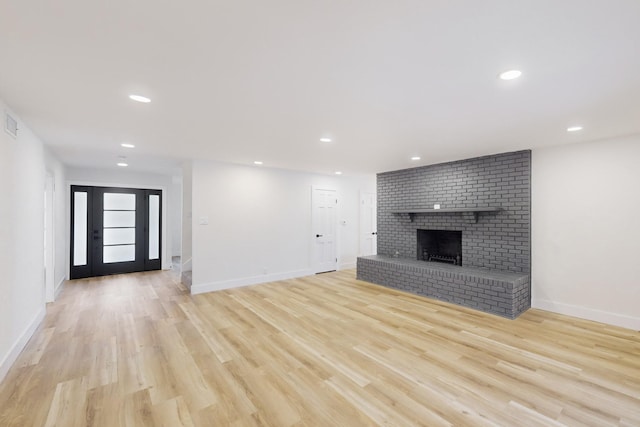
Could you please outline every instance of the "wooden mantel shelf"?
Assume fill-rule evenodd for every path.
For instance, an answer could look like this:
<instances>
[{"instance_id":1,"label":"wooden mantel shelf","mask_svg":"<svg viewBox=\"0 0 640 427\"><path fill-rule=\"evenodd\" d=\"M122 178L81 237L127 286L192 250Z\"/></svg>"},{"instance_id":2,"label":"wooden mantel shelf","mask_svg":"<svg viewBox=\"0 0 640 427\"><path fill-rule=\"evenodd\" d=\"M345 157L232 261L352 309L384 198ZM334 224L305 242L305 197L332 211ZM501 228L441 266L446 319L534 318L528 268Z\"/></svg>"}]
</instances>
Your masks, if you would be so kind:
<instances>
[{"instance_id":1,"label":"wooden mantel shelf","mask_svg":"<svg viewBox=\"0 0 640 427\"><path fill-rule=\"evenodd\" d=\"M451 208L431 209L433 208L425 209L413 209L395 210L390 213L397 214L408 214L411 222L415 221L414 220L414 216L418 214L448 213L473 213L474 222L478 223L477 222L479 213L484 212L494 212L502 210L500 207L476 207L472 208Z\"/></svg>"}]
</instances>

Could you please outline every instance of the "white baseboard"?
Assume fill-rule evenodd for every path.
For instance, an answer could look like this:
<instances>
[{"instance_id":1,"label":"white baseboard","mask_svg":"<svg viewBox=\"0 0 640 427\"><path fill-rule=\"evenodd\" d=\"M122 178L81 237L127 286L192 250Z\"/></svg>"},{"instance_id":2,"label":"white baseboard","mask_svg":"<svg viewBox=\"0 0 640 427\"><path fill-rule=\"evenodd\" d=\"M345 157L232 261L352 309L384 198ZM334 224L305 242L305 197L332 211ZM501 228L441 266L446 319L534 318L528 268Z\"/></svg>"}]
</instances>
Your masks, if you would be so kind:
<instances>
[{"instance_id":1,"label":"white baseboard","mask_svg":"<svg viewBox=\"0 0 640 427\"><path fill-rule=\"evenodd\" d=\"M283 280L307 276L314 274L312 270L297 270L287 272L241 278L214 282L202 284L193 284L191 287L191 294L194 295L209 292L246 286Z\"/></svg>"},{"instance_id":2,"label":"white baseboard","mask_svg":"<svg viewBox=\"0 0 640 427\"><path fill-rule=\"evenodd\" d=\"M548 311L603 323L635 330L640 330L640 317L636 317L594 309L586 307L578 306L541 299L534 299L532 302L532 307Z\"/></svg>"},{"instance_id":3,"label":"white baseboard","mask_svg":"<svg viewBox=\"0 0 640 427\"><path fill-rule=\"evenodd\" d=\"M54 300L56 300L63 289L64 287L64 283L66 279L67 278L63 277L61 279L55 287L54 292Z\"/></svg>"},{"instance_id":4,"label":"white baseboard","mask_svg":"<svg viewBox=\"0 0 640 427\"><path fill-rule=\"evenodd\" d=\"M20 354L37 328L45 317L46 311L45 305L43 306L21 335L18 338L0 364L0 382L4 379L9 370Z\"/></svg>"}]
</instances>

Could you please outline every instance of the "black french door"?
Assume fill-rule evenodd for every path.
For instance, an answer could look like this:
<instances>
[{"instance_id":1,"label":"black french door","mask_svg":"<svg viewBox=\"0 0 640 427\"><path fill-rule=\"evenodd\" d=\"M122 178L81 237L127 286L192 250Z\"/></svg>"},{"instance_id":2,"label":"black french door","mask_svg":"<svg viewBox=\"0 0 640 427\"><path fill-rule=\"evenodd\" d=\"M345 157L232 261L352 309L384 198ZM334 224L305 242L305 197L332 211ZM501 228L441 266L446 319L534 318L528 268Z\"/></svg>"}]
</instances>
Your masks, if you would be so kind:
<instances>
[{"instance_id":1,"label":"black french door","mask_svg":"<svg viewBox=\"0 0 640 427\"><path fill-rule=\"evenodd\" d=\"M71 186L71 258L70 279L153 270L159 270L161 266L161 220L162 194L161 190L82 186Z\"/></svg>"}]
</instances>

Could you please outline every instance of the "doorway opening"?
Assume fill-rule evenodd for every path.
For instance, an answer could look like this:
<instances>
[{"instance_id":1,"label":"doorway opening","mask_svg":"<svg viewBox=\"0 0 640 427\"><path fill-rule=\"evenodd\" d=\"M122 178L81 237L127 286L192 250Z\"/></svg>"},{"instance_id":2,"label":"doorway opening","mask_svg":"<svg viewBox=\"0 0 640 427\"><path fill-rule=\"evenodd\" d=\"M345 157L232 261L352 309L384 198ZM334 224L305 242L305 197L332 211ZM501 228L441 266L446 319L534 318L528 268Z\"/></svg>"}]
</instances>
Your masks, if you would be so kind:
<instances>
[{"instance_id":1,"label":"doorway opening","mask_svg":"<svg viewBox=\"0 0 640 427\"><path fill-rule=\"evenodd\" d=\"M71 231L70 278L74 279L124 273L154 270L161 269L162 213L162 190L157 190L110 187L71 186Z\"/></svg>"}]
</instances>

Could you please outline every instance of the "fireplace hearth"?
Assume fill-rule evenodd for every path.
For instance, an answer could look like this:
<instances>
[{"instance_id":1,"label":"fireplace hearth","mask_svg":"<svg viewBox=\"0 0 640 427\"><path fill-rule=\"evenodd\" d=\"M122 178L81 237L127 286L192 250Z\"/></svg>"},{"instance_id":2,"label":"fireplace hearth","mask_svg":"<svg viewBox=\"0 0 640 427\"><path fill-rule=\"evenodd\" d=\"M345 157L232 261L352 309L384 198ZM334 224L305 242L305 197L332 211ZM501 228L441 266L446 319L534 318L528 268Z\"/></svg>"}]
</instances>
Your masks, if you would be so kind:
<instances>
[{"instance_id":1,"label":"fireplace hearth","mask_svg":"<svg viewBox=\"0 0 640 427\"><path fill-rule=\"evenodd\" d=\"M425 261L438 262L446 263L456 265L462 265L462 231L436 230L429 230L417 229L417 259Z\"/></svg>"}]
</instances>

